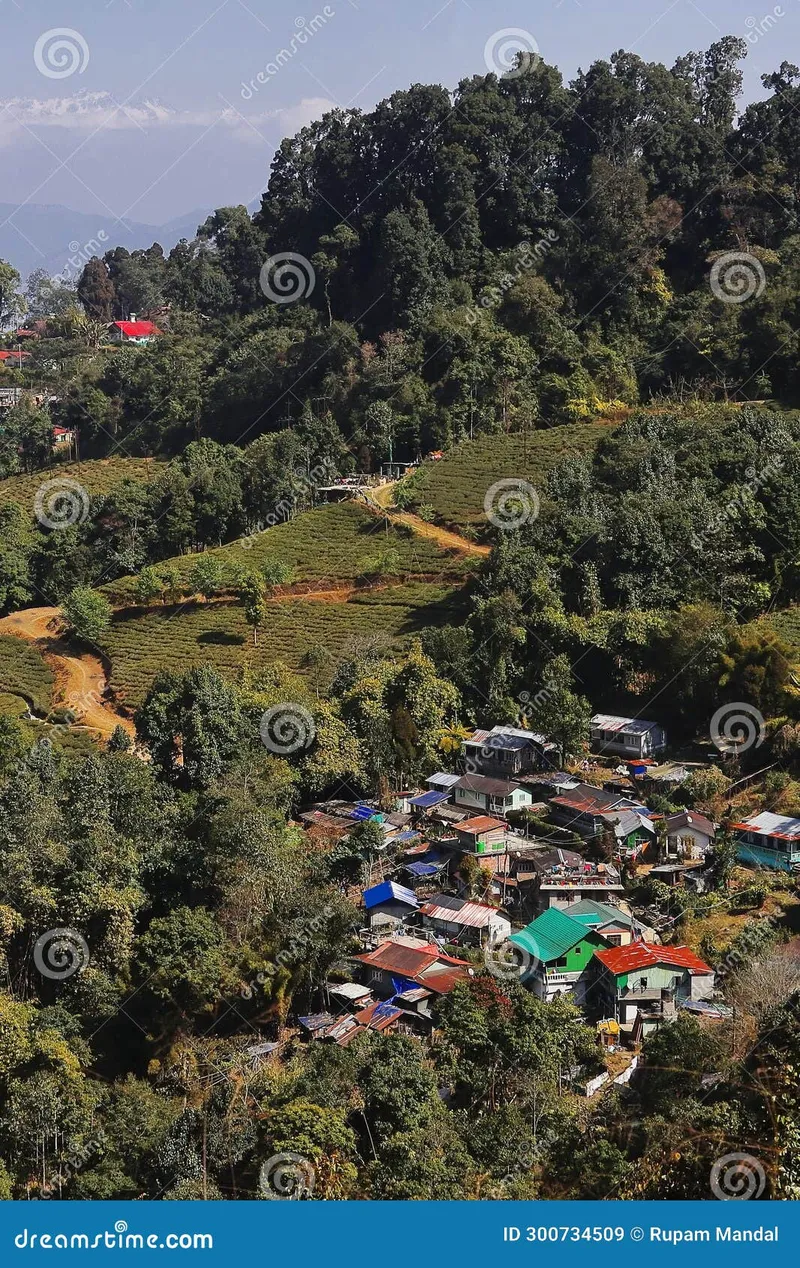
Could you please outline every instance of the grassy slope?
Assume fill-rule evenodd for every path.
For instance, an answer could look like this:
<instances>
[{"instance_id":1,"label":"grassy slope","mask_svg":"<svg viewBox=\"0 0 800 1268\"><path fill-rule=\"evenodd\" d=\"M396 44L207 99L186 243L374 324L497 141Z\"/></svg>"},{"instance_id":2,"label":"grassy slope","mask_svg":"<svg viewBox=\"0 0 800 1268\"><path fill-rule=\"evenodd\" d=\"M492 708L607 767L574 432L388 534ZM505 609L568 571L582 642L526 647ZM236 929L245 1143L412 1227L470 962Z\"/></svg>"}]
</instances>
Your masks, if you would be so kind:
<instances>
[{"instance_id":1,"label":"grassy slope","mask_svg":"<svg viewBox=\"0 0 800 1268\"><path fill-rule=\"evenodd\" d=\"M46 714L50 711L53 691L53 676L48 665L36 650L21 639L7 635L0 635L0 694L6 697L14 697L18 706L5 708L0 704L0 712L17 712L21 698L32 702L38 713Z\"/></svg>"},{"instance_id":2,"label":"grassy slope","mask_svg":"<svg viewBox=\"0 0 800 1268\"><path fill-rule=\"evenodd\" d=\"M564 458L592 452L614 423L593 422L584 424L575 424L530 432L525 438L522 434L482 436L463 443L439 461L425 463L414 480L415 505L426 504L432 506L437 518L448 524L480 531L487 526L483 503L487 489L497 480L508 478L524 479L536 487L542 482L549 470Z\"/></svg>"},{"instance_id":3,"label":"grassy slope","mask_svg":"<svg viewBox=\"0 0 800 1268\"><path fill-rule=\"evenodd\" d=\"M74 480L82 486L90 497L106 494L124 479L147 480L155 471L157 464L153 459L115 457L78 463L58 464L39 472L12 476L0 481L0 502L15 501L21 506L32 509L37 490L47 481L59 479Z\"/></svg>"},{"instance_id":4,"label":"grassy slope","mask_svg":"<svg viewBox=\"0 0 800 1268\"><path fill-rule=\"evenodd\" d=\"M243 668L258 669L278 660L302 671L304 655L311 648L324 648L334 660L354 641L373 635L381 636L397 648L425 627L457 619L460 587L419 583L358 592L345 602L325 602L300 598L272 602L256 647L239 605L233 601L194 603L175 608L155 608L145 613L133 608L118 612L102 643L112 665L112 686L121 701L133 709L143 700L155 674L164 669L179 671L210 662L227 676L236 677Z\"/></svg>"},{"instance_id":5,"label":"grassy slope","mask_svg":"<svg viewBox=\"0 0 800 1268\"><path fill-rule=\"evenodd\" d=\"M473 564L442 550L435 542L418 536L404 526L389 525L355 502L321 507L241 542L235 542L211 551L227 565L243 563L255 568L269 557L291 565L294 583L312 583L315 590L344 588L353 592L331 600L307 599L295 594L273 599L256 647L238 602L229 597L207 604L197 600L170 607L156 605L146 612L132 604L133 578L124 578L103 588L119 609L102 642L112 665L111 687L128 707L136 707L144 697L156 673L163 669L179 670L209 662L233 678L245 667L256 669L278 660L303 671L305 655L310 648L325 648L333 661L355 640L377 635L396 648L427 626L459 619L464 582ZM391 581L378 588L352 588L366 561L387 550L398 554ZM187 555L170 561L187 578L198 556Z\"/></svg>"},{"instance_id":6,"label":"grassy slope","mask_svg":"<svg viewBox=\"0 0 800 1268\"><path fill-rule=\"evenodd\" d=\"M351 582L359 575L366 561L388 549L398 552L397 573L408 576L459 575L465 566L430 540L416 536L402 526L391 525L387 533L384 521L353 501L324 507L301 514L294 520L248 538L231 543L209 552L228 565L241 564L256 568L268 558L282 561L293 568L293 582ZM115 603L132 602L133 578L124 578L102 587ZM186 579L200 556L186 555L169 560Z\"/></svg>"},{"instance_id":7,"label":"grassy slope","mask_svg":"<svg viewBox=\"0 0 800 1268\"><path fill-rule=\"evenodd\" d=\"M791 648L800 654L800 605L782 610L778 610L763 617L757 623L773 631Z\"/></svg>"}]
</instances>

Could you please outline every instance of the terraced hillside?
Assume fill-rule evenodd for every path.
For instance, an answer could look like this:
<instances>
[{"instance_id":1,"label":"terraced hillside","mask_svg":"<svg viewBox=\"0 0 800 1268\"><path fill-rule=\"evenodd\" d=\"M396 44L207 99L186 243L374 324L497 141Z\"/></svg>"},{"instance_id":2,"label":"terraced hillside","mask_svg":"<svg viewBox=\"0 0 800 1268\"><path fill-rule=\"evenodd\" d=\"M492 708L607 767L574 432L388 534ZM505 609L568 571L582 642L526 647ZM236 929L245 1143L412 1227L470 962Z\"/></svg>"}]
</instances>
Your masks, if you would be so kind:
<instances>
[{"instance_id":1,"label":"terraced hillside","mask_svg":"<svg viewBox=\"0 0 800 1268\"><path fill-rule=\"evenodd\" d=\"M483 502L488 488L496 481L508 478L524 479L537 488L551 469L566 457L590 453L617 422L599 420L591 423L568 425L530 432L526 435L484 435L460 445L437 462L426 462L410 482L414 494L413 509L428 505L438 521L479 535L488 527Z\"/></svg>"},{"instance_id":2,"label":"terraced hillside","mask_svg":"<svg viewBox=\"0 0 800 1268\"><path fill-rule=\"evenodd\" d=\"M227 675L237 678L245 667L254 671L278 660L325 684L339 656L360 639L378 637L397 649L426 627L458 620L463 600L463 587L415 583L358 590L345 586L339 591L318 592L317 597L291 597L270 601L268 615L261 629L257 647L239 605L232 599L152 609L146 612L134 608L118 611L103 641L103 648L112 665L111 685L117 699L129 709L140 705L156 673L166 669L178 672L209 662Z\"/></svg>"},{"instance_id":3,"label":"terraced hillside","mask_svg":"<svg viewBox=\"0 0 800 1268\"><path fill-rule=\"evenodd\" d=\"M453 552L444 550L432 539L417 535L408 526L389 523L355 502L326 506L298 515L294 520L205 553L218 557L227 566L246 564L256 569L268 559L279 561L291 567L293 583L351 582L383 558L387 572L404 577L434 577L461 575L469 566ZM132 602L134 578L124 578L102 587L113 602L122 605ZM199 556L186 555L168 561L186 581Z\"/></svg>"},{"instance_id":4,"label":"terraced hillside","mask_svg":"<svg viewBox=\"0 0 800 1268\"><path fill-rule=\"evenodd\" d=\"M774 632L800 658L800 606L794 606L786 609L776 611L761 618L757 624Z\"/></svg>"},{"instance_id":5,"label":"terraced hillside","mask_svg":"<svg viewBox=\"0 0 800 1268\"><path fill-rule=\"evenodd\" d=\"M0 713L20 714L30 703L38 714L45 715L50 711L52 705L54 681L52 672L44 659L37 650L19 639L9 635L0 635Z\"/></svg>"},{"instance_id":6,"label":"terraced hillside","mask_svg":"<svg viewBox=\"0 0 800 1268\"><path fill-rule=\"evenodd\" d=\"M60 464L35 473L11 476L0 481L0 502L13 501L26 508L31 510L38 489L47 481L58 479L74 480L82 486L90 497L104 495L125 479L146 480L152 477L159 465L153 458L129 458L121 456L76 463Z\"/></svg>"}]
</instances>

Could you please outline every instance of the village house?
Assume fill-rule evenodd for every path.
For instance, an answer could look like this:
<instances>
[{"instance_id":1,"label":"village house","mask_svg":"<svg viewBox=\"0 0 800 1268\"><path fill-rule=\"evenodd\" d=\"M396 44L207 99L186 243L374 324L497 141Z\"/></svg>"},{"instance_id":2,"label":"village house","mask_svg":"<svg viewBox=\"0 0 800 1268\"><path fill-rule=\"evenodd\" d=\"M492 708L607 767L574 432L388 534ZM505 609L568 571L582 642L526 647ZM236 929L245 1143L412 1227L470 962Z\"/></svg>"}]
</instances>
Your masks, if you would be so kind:
<instances>
[{"instance_id":1,"label":"village house","mask_svg":"<svg viewBox=\"0 0 800 1268\"><path fill-rule=\"evenodd\" d=\"M524 929L511 935L509 942L521 952L521 981L541 1000L548 1003L562 995L570 995L578 1005L583 1004L591 975L588 970L595 952L609 946L599 933L554 907L539 916Z\"/></svg>"},{"instance_id":2,"label":"village house","mask_svg":"<svg viewBox=\"0 0 800 1268\"><path fill-rule=\"evenodd\" d=\"M695 810L686 810L666 817L663 852L664 860L702 860L715 839L715 825L707 818Z\"/></svg>"},{"instance_id":3,"label":"village house","mask_svg":"<svg viewBox=\"0 0 800 1268\"><path fill-rule=\"evenodd\" d=\"M479 855L488 853L501 852L505 849L508 827L505 821L485 815L468 817L454 826L458 848L464 852Z\"/></svg>"},{"instance_id":4,"label":"village house","mask_svg":"<svg viewBox=\"0 0 800 1268\"><path fill-rule=\"evenodd\" d=\"M787 817L768 812L763 812L731 826L738 849L738 861L747 864L764 866L790 872L800 869L800 818Z\"/></svg>"},{"instance_id":5,"label":"village house","mask_svg":"<svg viewBox=\"0 0 800 1268\"><path fill-rule=\"evenodd\" d=\"M511 932L511 922L501 911L488 905L440 893L435 895L419 909L422 926L445 938L452 943L479 946L494 946L506 940Z\"/></svg>"},{"instance_id":6,"label":"village house","mask_svg":"<svg viewBox=\"0 0 800 1268\"><path fill-rule=\"evenodd\" d=\"M380 924L399 924L407 917L419 909L419 904L413 891L390 880L385 881L366 890L361 897L368 917L370 927Z\"/></svg>"},{"instance_id":7,"label":"village house","mask_svg":"<svg viewBox=\"0 0 800 1268\"><path fill-rule=\"evenodd\" d=\"M533 801L532 792L519 784L478 774L468 774L461 777L452 790L452 799L455 806L478 810L492 816L505 817L511 810L517 810L530 806Z\"/></svg>"},{"instance_id":8,"label":"village house","mask_svg":"<svg viewBox=\"0 0 800 1268\"><path fill-rule=\"evenodd\" d=\"M437 946L409 937L400 937L381 942L378 947L368 952L352 957L364 982L379 997L389 999L414 988L421 987L437 995L449 993L457 983L473 975L474 970L468 962L444 954Z\"/></svg>"},{"instance_id":9,"label":"village house","mask_svg":"<svg viewBox=\"0 0 800 1268\"><path fill-rule=\"evenodd\" d=\"M593 751L602 754L619 754L629 759L637 759L647 758L663 751L666 747L667 739L665 730L656 722L604 714L596 714L591 718L590 742Z\"/></svg>"},{"instance_id":10,"label":"village house","mask_svg":"<svg viewBox=\"0 0 800 1268\"><path fill-rule=\"evenodd\" d=\"M149 343L156 337L164 333L151 321L137 320L133 314L130 321L115 321L109 325L109 338L114 342L141 345L145 345Z\"/></svg>"},{"instance_id":11,"label":"village house","mask_svg":"<svg viewBox=\"0 0 800 1268\"><path fill-rule=\"evenodd\" d=\"M588 784L583 783L552 798L549 803L551 817L555 823L568 829L588 840L599 836L609 830L613 832L618 850L633 851L643 844L656 841L656 830L645 805Z\"/></svg>"},{"instance_id":12,"label":"village house","mask_svg":"<svg viewBox=\"0 0 800 1268\"><path fill-rule=\"evenodd\" d=\"M55 425L52 429L52 448L54 453L59 454L70 454L75 445L77 433L74 428L67 428Z\"/></svg>"},{"instance_id":13,"label":"village house","mask_svg":"<svg viewBox=\"0 0 800 1268\"><path fill-rule=\"evenodd\" d=\"M477 730L461 745L465 768L468 772L511 779L538 771L555 763L555 747L544 735L510 727L496 726L490 730Z\"/></svg>"},{"instance_id":14,"label":"village house","mask_svg":"<svg viewBox=\"0 0 800 1268\"><path fill-rule=\"evenodd\" d=\"M594 957L597 976L593 993L594 1004L600 1016L613 1018L619 1022L623 1034L637 1042L651 1033L661 1024L674 1018L683 1001L707 1000L714 992L714 971L686 946L656 946L636 941L628 945L597 950Z\"/></svg>"},{"instance_id":15,"label":"village house","mask_svg":"<svg viewBox=\"0 0 800 1268\"><path fill-rule=\"evenodd\" d=\"M516 871L517 886L526 909L538 914L551 907L564 909L581 900L590 899L613 903L625 893L619 872L612 863L590 862L576 852L555 848L520 858Z\"/></svg>"},{"instance_id":16,"label":"village house","mask_svg":"<svg viewBox=\"0 0 800 1268\"><path fill-rule=\"evenodd\" d=\"M655 931L637 920L621 907L599 901L593 898L578 901L563 909L565 915L577 920L600 934L610 946L626 946L637 939L655 943L658 939Z\"/></svg>"}]
</instances>

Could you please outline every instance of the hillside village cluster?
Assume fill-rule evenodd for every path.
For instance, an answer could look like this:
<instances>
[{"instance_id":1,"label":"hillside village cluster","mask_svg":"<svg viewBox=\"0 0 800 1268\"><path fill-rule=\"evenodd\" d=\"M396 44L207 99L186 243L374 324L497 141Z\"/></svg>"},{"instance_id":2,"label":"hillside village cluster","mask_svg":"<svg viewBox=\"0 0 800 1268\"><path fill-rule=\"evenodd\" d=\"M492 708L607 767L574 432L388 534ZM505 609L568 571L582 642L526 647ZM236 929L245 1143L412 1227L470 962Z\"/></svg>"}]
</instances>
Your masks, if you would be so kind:
<instances>
[{"instance_id":1,"label":"hillside village cluster","mask_svg":"<svg viewBox=\"0 0 800 1268\"><path fill-rule=\"evenodd\" d=\"M672 937L673 919L655 910L633 911L625 898L622 869L646 865L649 876L671 886L706 892L718 825L693 808L664 816L648 808L647 799L679 785L690 774L686 766L663 757L668 743L662 726L649 721L599 714L592 719L590 750L602 760L617 760L602 788L558 768L558 751L546 736L509 726L476 731L463 743L458 773L438 772L426 779L426 789L401 791L388 814L367 802L328 801L306 810L300 818L309 833L343 841L361 821L377 824L382 835L363 894L362 951L351 958L349 980L325 984L325 1011L299 1019L306 1037L346 1045L366 1029L430 1036L435 1028L435 1000L485 967L501 981L519 981L545 1003L567 996L596 1028L600 1050L630 1054L629 1071L635 1070L642 1041L685 1009L707 1025L732 1015L710 965ZM741 865L793 873L800 871L800 820L763 812L729 826ZM612 844L604 861L585 857L600 839ZM480 900L470 897L480 876Z\"/></svg>"}]
</instances>

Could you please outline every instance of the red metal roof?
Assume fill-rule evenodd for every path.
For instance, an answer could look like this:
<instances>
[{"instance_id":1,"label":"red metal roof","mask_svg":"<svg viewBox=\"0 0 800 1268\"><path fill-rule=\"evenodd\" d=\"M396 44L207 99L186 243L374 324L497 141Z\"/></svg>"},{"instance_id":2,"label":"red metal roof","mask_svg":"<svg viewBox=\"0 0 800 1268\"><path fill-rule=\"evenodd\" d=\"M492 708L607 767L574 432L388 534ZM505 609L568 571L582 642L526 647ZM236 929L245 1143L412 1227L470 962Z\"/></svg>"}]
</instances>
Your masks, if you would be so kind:
<instances>
[{"instance_id":1,"label":"red metal roof","mask_svg":"<svg viewBox=\"0 0 800 1268\"><path fill-rule=\"evenodd\" d=\"M700 959L687 946L654 946L640 942L635 942L628 945L595 952L595 956L615 976L629 972L662 964L672 965L688 969L691 973L708 974L713 972L712 968Z\"/></svg>"},{"instance_id":2,"label":"red metal roof","mask_svg":"<svg viewBox=\"0 0 800 1268\"><path fill-rule=\"evenodd\" d=\"M490 816L476 816L459 822L456 827L457 832L465 831L471 834L476 834L497 829L506 829L507 826L505 822Z\"/></svg>"},{"instance_id":3,"label":"red metal roof","mask_svg":"<svg viewBox=\"0 0 800 1268\"><path fill-rule=\"evenodd\" d=\"M163 332L151 321L117 321L112 324L129 337L133 338L140 337L145 337L153 335L159 335Z\"/></svg>"},{"instance_id":4,"label":"red metal roof","mask_svg":"<svg viewBox=\"0 0 800 1268\"><path fill-rule=\"evenodd\" d=\"M368 966L381 969L389 973L404 977L439 993L447 993L461 980L467 976L471 967L468 962L444 954L436 947L410 947L387 939L373 951L353 957Z\"/></svg>"}]
</instances>

